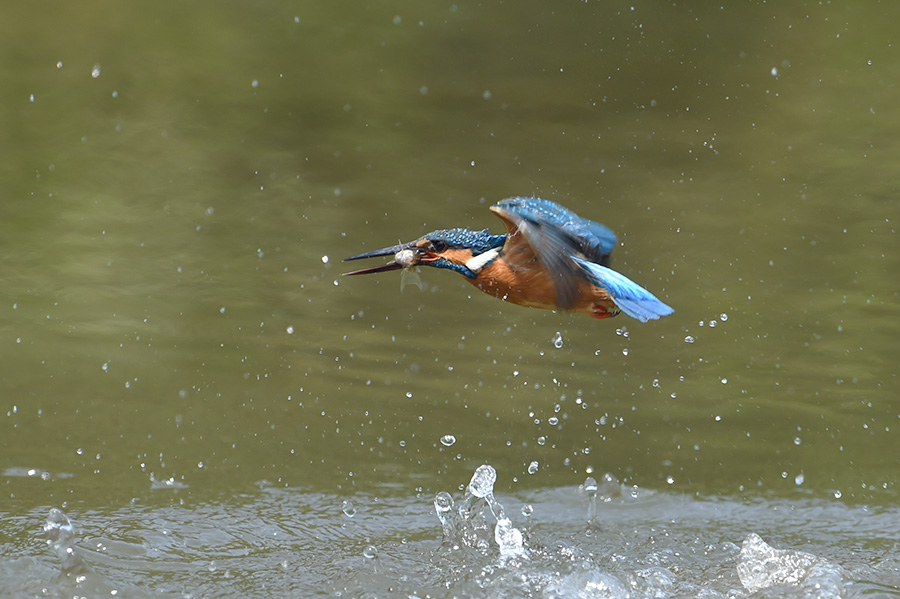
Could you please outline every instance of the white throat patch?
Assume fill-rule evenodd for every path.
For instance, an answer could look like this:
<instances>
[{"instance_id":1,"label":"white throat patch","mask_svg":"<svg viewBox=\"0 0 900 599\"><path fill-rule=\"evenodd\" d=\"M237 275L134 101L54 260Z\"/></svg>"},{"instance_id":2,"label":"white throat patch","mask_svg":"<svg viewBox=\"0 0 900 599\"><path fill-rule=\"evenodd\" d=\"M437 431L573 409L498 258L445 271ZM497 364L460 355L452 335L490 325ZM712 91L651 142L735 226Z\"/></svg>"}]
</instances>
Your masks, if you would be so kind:
<instances>
[{"instance_id":1,"label":"white throat patch","mask_svg":"<svg viewBox=\"0 0 900 599\"><path fill-rule=\"evenodd\" d=\"M473 257L466 262L465 266L473 272L478 273L483 267L494 259L499 256L500 250L495 248Z\"/></svg>"}]
</instances>

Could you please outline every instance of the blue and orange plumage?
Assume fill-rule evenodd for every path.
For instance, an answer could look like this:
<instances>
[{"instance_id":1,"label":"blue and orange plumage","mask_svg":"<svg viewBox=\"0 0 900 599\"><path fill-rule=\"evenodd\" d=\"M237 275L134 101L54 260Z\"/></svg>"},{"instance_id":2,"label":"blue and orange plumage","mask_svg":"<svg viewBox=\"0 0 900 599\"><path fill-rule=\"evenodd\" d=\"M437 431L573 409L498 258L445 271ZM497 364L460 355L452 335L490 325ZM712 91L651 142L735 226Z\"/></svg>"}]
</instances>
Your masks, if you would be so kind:
<instances>
[{"instance_id":1,"label":"blue and orange plumage","mask_svg":"<svg viewBox=\"0 0 900 599\"><path fill-rule=\"evenodd\" d=\"M477 231L461 228L433 231L414 241L353 256L345 260L394 255L394 262L344 274L351 275L379 272L421 265L453 270L487 294L521 306L586 313L596 318L615 316L620 311L643 322L671 314L675 311L638 284L608 267L609 258L617 240L615 234L606 226L581 217L556 203L538 198L517 197L504 200L489 208L506 224L506 235L493 235L487 230Z\"/></svg>"}]
</instances>

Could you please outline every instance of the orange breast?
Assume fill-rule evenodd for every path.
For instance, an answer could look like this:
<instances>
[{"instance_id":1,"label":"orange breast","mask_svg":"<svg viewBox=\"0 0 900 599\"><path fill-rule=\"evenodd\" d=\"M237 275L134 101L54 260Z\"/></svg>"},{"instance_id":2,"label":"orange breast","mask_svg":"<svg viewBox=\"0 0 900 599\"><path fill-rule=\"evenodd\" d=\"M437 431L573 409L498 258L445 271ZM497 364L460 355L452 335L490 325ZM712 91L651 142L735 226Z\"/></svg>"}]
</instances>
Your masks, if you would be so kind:
<instances>
[{"instance_id":1,"label":"orange breast","mask_svg":"<svg viewBox=\"0 0 900 599\"><path fill-rule=\"evenodd\" d=\"M559 308L557 301L557 292L553 277L542 263L536 259L524 265L511 264L502 258L498 258L483 268L476 279L467 279L482 291L490 295L515 304L530 307L555 310ZM570 311L592 314L597 317L604 317L618 312L605 290L593 285L584 279L578 278L576 300Z\"/></svg>"}]
</instances>

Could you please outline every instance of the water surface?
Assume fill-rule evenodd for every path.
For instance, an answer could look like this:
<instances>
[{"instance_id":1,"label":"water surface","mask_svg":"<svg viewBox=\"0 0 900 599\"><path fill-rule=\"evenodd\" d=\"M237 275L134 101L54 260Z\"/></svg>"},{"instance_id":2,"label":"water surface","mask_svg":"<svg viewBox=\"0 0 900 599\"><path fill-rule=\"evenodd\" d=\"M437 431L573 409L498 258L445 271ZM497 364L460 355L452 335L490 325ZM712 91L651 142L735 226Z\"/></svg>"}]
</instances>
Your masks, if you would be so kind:
<instances>
[{"instance_id":1,"label":"water surface","mask_svg":"<svg viewBox=\"0 0 900 599\"><path fill-rule=\"evenodd\" d=\"M3 8L0 241L2 256L0 462L0 578L14 596L72 595L59 577L67 570L41 533L51 508L63 509L78 531L73 541L105 583L84 596L126 588L152 596L362 594L474 595L512 589L485 585L476 574L499 560L497 552L441 554L441 525L430 502L440 490L460 495L479 464L497 468L496 491L512 514L522 502L534 505L534 534L542 546L586 533L584 479L608 472L653 500L617 508L638 515L625 526L568 545L593 554L586 572L628 582L638 569L611 567L615 554L634 564L652 561L659 549L621 539L659 537L650 530L664 522L675 553L694 543L715 548L679 565L667 594L751 594L736 574L741 544L754 532L775 547L811 553L840 568L845 595L875 583L882 593L897 593L895 548L900 414L897 402L899 117L894 109L900 66L893 5L772 4L458 3L448 5L329 3L75 5L56 3ZM606 321L511 306L481 294L450 272L422 272L425 289L401 288L398 273L341 279L341 258L452 226L504 230L487 206L506 197L535 194L613 227L621 239L611 264L676 308L674 315L646 326L622 316ZM532 554L524 593L553 595L561 557ZM342 502L374 507L373 519L345 515ZM364 552L377 549L378 576ZM244 572L238 586L224 572Z\"/></svg>"}]
</instances>

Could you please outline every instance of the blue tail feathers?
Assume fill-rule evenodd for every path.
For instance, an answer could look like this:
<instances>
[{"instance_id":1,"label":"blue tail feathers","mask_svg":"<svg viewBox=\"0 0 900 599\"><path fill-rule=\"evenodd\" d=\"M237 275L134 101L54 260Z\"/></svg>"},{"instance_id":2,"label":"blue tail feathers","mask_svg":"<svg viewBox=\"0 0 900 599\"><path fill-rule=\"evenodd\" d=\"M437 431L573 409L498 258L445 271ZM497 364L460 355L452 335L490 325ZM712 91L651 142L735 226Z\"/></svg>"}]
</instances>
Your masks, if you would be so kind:
<instances>
[{"instance_id":1,"label":"blue tail feathers","mask_svg":"<svg viewBox=\"0 0 900 599\"><path fill-rule=\"evenodd\" d=\"M642 322L658 319L673 313L674 309L661 301L650 292L621 274L609 268L573 256L572 258L592 283L606 289L609 293L614 303L626 314Z\"/></svg>"}]
</instances>

